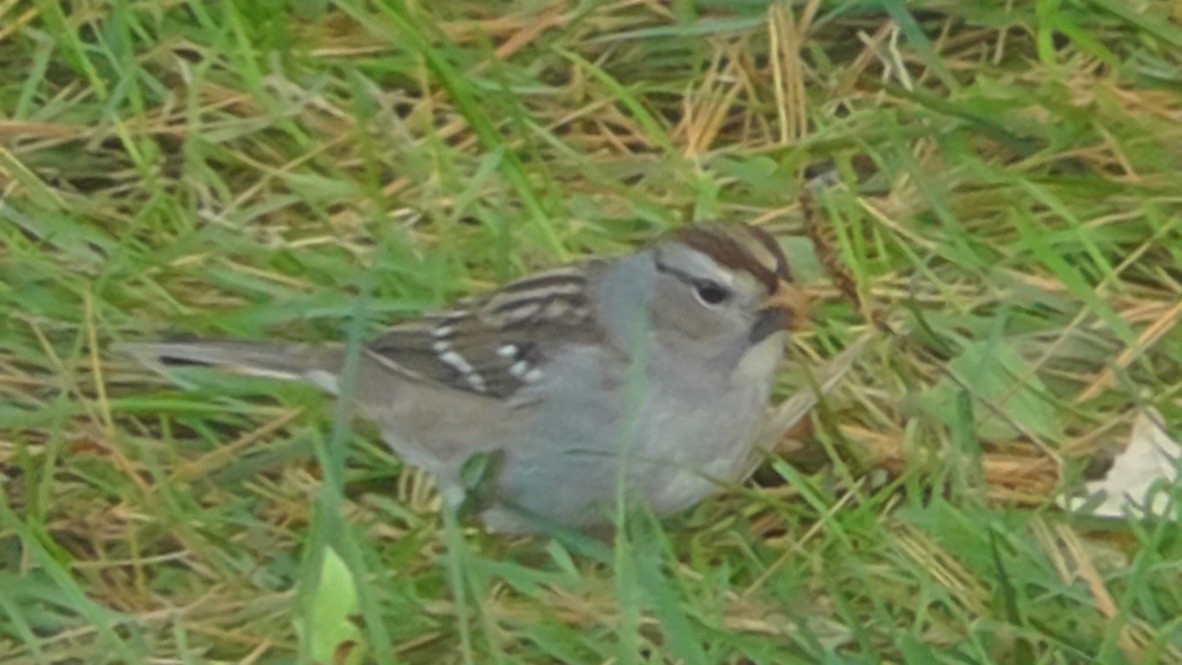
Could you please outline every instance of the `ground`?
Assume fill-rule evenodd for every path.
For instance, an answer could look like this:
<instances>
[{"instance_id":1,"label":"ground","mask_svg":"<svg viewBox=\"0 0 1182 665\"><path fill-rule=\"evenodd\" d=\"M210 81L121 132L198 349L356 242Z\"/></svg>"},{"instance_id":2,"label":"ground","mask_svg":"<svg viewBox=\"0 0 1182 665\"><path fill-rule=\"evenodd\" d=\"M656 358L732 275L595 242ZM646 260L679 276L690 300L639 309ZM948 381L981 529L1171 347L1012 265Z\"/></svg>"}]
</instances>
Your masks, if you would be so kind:
<instances>
[{"instance_id":1,"label":"ground","mask_svg":"<svg viewBox=\"0 0 1182 665\"><path fill-rule=\"evenodd\" d=\"M0 663L376 662L381 663L1182 663L1182 543L1171 520L1103 520L1060 511L1054 497L1096 474L1128 443L1131 419L1154 406L1170 432L1182 424L1182 334L1174 328L1182 309L1182 4L1165 0L973 3L695 1L467 2L280 0L0 2L0 510ZM441 518L431 486L316 390L196 370L164 379L111 352L110 343L180 335L355 341L387 324L534 270L587 255L619 253L681 223L711 218L761 224L778 237L817 302L810 325L792 340L777 396L808 392L842 349L856 348L851 369L750 481L661 526L638 519L613 543L494 536Z\"/></svg>"}]
</instances>

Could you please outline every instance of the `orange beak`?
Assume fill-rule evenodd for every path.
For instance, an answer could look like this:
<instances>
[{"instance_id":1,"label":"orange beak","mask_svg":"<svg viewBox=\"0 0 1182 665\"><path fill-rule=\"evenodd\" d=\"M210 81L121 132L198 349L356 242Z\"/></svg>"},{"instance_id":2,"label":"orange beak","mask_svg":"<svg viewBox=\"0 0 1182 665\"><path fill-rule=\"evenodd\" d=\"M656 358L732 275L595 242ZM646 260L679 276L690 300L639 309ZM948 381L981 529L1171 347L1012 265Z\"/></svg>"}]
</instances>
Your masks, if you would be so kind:
<instances>
[{"instance_id":1,"label":"orange beak","mask_svg":"<svg viewBox=\"0 0 1182 665\"><path fill-rule=\"evenodd\" d=\"M764 307L780 309L788 313L784 320L784 330L796 329L807 319L810 303L808 295L801 289L785 281L780 281L776 289L764 303Z\"/></svg>"}]
</instances>

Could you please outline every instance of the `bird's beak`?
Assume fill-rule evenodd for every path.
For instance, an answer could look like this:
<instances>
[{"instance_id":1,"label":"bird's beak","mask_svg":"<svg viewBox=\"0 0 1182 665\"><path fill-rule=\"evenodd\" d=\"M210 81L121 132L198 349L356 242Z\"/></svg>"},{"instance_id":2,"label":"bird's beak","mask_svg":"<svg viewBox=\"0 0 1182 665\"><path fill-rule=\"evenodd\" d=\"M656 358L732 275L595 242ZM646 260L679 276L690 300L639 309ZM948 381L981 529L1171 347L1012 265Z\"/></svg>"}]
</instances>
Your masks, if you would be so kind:
<instances>
[{"instance_id":1,"label":"bird's beak","mask_svg":"<svg viewBox=\"0 0 1182 665\"><path fill-rule=\"evenodd\" d=\"M798 328L807 318L810 303L807 294L801 289L785 281L779 281L776 289L764 303L764 308L782 310L785 314L783 318L783 329L790 330Z\"/></svg>"}]
</instances>

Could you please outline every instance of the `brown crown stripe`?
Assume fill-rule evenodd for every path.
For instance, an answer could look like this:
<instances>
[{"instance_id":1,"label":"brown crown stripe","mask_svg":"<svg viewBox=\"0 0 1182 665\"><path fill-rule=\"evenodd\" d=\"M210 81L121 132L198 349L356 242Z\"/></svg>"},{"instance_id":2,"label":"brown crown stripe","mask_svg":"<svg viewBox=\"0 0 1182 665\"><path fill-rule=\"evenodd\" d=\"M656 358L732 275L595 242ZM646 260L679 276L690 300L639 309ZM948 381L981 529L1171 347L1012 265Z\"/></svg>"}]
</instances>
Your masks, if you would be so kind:
<instances>
[{"instance_id":1,"label":"brown crown stripe","mask_svg":"<svg viewBox=\"0 0 1182 665\"><path fill-rule=\"evenodd\" d=\"M775 257L776 263L775 273L782 281L791 281L793 277L786 257L780 244L775 240L773 236L763 229L758 227L743 225L743 228L752 235Z\"/></svg>"},{"instance_id":2,"label":"brown crown stripe","mask_svg":"<svg viewBox=\"0 0 1182 665\"><path fill-rule=\"evenodd\" d=\"M712 224L691 226L677 231L677 237L688 246L713 258L720 264L733 270L748 272L761 282L770 293L775 291L779 282L791 278L785 255L773 238L762 230L739 224L731 225ZM776 264L769 266L754 256L747 242L756 242L773 256ZM740 240L739 233L746 233L747 237Z\"/></svg>"}]
</instances>

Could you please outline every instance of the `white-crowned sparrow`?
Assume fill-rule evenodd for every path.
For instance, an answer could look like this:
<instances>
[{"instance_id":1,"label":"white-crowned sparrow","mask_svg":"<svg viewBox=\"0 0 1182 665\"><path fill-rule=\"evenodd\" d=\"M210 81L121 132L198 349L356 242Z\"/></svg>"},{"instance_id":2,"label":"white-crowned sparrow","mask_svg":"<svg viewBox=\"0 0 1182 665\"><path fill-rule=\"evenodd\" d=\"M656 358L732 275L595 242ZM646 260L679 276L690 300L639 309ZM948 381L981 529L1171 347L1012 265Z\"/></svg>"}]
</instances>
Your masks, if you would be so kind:
<instances>
[{"instance_id":1,"label":"white-crowned sparrow","mask_svg":"<svg viewBox=\"0 0 1182 665\"><path fill-rule=\"evenodd\" d=\"M749 471L759 429L768 409L774 371L783 354L784 332L801 313L806 301L792 283L784 252L766 232L742 224L715 224L688 226L635 253L544 271L516 281L489 295L397 325L363 348L354 397L361 413L378 424L386 441L404 460L435 475L447 503L455 508L473 499L472 460L481 459L477 512L489 528L500 531L535 531L550 525L585 529L610 524L619 497L642 500L659 516L690 508L722 484L736 482ZM149 363L225 366L250 374L307 381L335 395L346 352L344 347L237 341L125 344L122 349Z\"/></svg>"}]
</instances>

